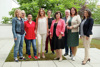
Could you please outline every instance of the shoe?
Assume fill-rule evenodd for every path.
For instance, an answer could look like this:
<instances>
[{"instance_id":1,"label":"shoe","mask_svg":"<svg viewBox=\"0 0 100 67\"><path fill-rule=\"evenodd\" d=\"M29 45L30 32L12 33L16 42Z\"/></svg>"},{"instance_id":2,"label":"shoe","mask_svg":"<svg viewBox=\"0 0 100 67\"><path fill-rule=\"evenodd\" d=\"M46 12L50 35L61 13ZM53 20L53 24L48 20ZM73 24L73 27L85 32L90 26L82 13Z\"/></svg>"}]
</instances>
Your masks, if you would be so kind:
<instances>
[{"instance_id":1,"label":"shoe","mask_svg":"<svg viewBox=\"0 0 100 67\"><path fill-rule=\"evenodd\" d=\"M45 58L44 54L42 57L43 58Z\"/></svg>"},{"instance_id":2,"label":"shoe","mask_svg":"<svg viewBox=\"0 0 100 67\"><path fill-rule=\"evenodd\" d=\"M26 60L26 58L22 57L18 58L21 60Z\"/></svg>"},{"instance_id":3,"label":"shoe","mask_svg":"<svg viewBox=\"0 0 100 67\"><path fill-rule=\"evenodd\" d=\"M28 58L31 59L32 58L31 55L28 55Z\"/></svg>"},{"instance_id":4,"label":"shoe","mask_svg":"<svg viewBox=\"0 0 100 67\"><path fill-rule=\"evenodd\" d=\"M85 65L86 64L88 60L87 59L86 63L83 63L84 61L82 63L82 65Z\"/></svg>"},{"instance_id":5,"label":"shoe","mask_svg":"<svg viewBox=\"0 0 100 67\"><path fill-rule=\"evenodd\" d=\"M34 59L38 59L38 57L36 56L34 56Z\"/></svg>"},{"instance_id":6,"label":"shoe","mask_svg":"<svg viewBox=\"0 0 100 67\"><path fill-rule=\"evenodd\" d=\"M40 56L38 56L38 59L40 59Z\"/></svg>"},{"instance_id":7,"label":"shoe","mask_svg":"<svg viewBox=\"0 0 100 67\"><path fill-rule=\"evenodd\" d=\"M86 61L89 61L89 63L91 59L90 58ZM83 61L82 60L82 62L83 62Z\"/></svg>"},{"instance_id":8,"label":"shoe","mask_svg":"<svg viewBox=\"0 0 100 67\"><path fill-rule=\"evenodd\" d=\"M46 53L47 55L48 51L47 49L45 53Z\"/></svg>"},{"instance_id":9,"label":"shoe","mask_svg":"<svg viewBox=\"0 0 100 67\"><path fill-rule=\"evenodd\" d=\"M65 53L64 56L67 56L69 54Z\"/></svg>"},{"instance_id":10,"label":"shoe","mask_svg":"<svg viewBox=\"0 0 100 67\"><path fill-rule=\"evenodd\" d=\"M63 59L59 59L59 62L63 61L61 60Z\"/></svg>"},{"instance_id":11,"label":"shoe","mask_svg":"<svg viewBox=\"0 0 100 67\"><path fill-rule=\"evenodd\" d=\"M13 60L16 62L18 62L18 59L16 58Z\"/></svg>"},{"instance_id":12,"label":"shoe","mask_svg":"<svg viewBox=\"0 0 100 67\"><path fill-rule=\"evenodd\" d=\"M70 57L72 57L72 54L70 54Z\"/></svg>"},{"instance_id":13,"label":"shoe","mask_svg":"<svg viewBox=\"0 0 100 67\"><path fill-rule=\"evenodd\" d=\"M55 58L53 59L55 60L59 60L59 58L57 57Z\"/></svg>"},{"instance_id":14,"label":"shoe","mask_svg":"<svg viewBox=\"0 0 100 67\"><path fill-rule=\"evenodd\" d=\"M52 54L55 54L54 50L53 52L52 50Z\"/></svg>"},{"instance_id":15,"label":"shoe","mask_svg":"<svg viewBox=\"0 0 100 67\"><path fill-rule=\"evenodd\" d=\"M74 61L75 61L75 56L72 55L72 56L71 60Z\"/></svg>"}]
</instances>

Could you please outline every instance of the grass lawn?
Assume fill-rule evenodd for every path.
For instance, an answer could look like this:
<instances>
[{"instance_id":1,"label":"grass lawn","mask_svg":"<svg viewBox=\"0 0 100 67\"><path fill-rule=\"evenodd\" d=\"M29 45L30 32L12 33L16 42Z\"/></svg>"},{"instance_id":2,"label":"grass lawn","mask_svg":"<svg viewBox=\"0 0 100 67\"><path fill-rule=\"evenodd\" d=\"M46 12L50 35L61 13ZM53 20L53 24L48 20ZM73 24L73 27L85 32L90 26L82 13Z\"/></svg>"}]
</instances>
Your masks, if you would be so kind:
<instances>
[{"instance_id":1,"label":"grass lawn","mask_svg":"<svg viewBox=\"0 0 100 67\"><path fill-rule=\"evenodd\" d=\"M46 58L45 59L41 58L37 60L39 61L40 60L53 60L56 56L56 54L52 54L50 48L50 44L49 46L48 49L49 47L48 54L45 54ZM92 39L91 46L91 48L96 48L100 49L100 40L96 39ZM23 49L23 53L24 57L28 60L25 61L38 61L34 59L33 58L32 59L28 59L28 55L24 54L26 53L26 47L25 49L26 46L24 41ZM14 61L13 57L13 53L14 47L13 47L6 60L6 62L10 62ZM83 48L82 40L80 38L79 45L78 47L80 48ZM33 54L33 50L31 45L31 56L33 57L34 55ZM64 61L65 59L65 57L63 56Z\"/></svg>"}]
</instances>

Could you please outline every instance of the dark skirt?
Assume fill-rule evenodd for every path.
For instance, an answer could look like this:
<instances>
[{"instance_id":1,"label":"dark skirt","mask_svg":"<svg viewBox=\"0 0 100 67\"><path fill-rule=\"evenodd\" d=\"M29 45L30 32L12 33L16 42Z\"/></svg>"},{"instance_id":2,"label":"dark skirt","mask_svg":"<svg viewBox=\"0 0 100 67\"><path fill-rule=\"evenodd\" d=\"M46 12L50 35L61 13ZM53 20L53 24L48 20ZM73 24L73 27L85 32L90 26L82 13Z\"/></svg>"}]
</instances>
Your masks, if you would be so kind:
<instances>
[{"instance_id":1,"label":"dark skirt","mask_svg":"<svg viewBox=\"0 0 100 67\"><path fill-rule=\"evenodd\" d=\"M54 50L59 49L64 49L64 46L65 42L64 41L64 37L63 37L60 39L59 40L56 34L56 28L57 24L55 22L54 26L53 35L51 43L52 42L51 46L52 44L52 47Z\"/></svg>"}]
</instances>

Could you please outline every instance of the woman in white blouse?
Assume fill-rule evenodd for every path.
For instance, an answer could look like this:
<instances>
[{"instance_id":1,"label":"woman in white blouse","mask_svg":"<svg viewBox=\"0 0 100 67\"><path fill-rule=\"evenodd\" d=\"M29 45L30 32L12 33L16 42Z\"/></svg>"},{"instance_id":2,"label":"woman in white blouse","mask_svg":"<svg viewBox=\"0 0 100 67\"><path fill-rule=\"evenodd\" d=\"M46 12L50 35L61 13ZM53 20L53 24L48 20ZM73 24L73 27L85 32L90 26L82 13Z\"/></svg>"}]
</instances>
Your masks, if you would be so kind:
<instances>
[{"instance_id":1,"label":"woman in white blouse","mask_svg":"<svg viewBox=\"0 0 100 67\"><path fill-rule=\"evenodd\" d=\"M44 52L45 50L45 45L46 37L48 33L48 21L46 15L45 17L45 12L43 8L41 8L38 13L36 20L36 31L37 35L38 47L38 58L40 58L41 46L41 38L42 40L42 58L45 58Z\"/></svg>"}]
</instances>

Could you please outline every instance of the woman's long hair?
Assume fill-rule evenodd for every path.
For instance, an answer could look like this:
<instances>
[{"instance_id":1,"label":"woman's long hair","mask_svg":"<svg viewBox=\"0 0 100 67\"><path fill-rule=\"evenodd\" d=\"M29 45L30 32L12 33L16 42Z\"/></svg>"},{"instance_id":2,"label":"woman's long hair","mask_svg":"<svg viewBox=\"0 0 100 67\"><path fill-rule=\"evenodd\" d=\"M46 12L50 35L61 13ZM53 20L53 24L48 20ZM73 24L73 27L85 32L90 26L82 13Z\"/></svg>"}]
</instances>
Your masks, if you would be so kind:
<instances>
[{"instance_id":1,"label":"woman's long hair","mask_svg":"<svg viewBox=\"0 0 100 67\"><path fill-rule=\"evenodd\" d=\"M42 9L44 13L44 18L45 16L45 12L43 8L40 8L39 12L38 13L37 18L40 18L41 17L40 12Z\"/></svg>"}]
</instances>

